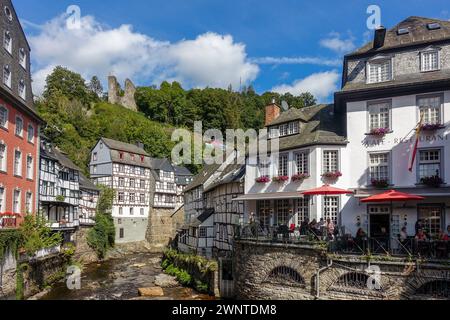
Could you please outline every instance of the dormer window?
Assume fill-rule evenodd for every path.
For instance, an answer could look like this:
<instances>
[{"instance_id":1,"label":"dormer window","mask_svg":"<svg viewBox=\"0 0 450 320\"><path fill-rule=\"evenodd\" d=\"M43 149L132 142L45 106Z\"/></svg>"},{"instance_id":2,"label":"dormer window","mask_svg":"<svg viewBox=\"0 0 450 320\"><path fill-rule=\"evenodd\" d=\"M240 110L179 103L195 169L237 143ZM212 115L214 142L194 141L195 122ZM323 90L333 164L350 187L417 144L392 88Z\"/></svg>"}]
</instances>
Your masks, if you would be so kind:
<instances>
[{"instance_id":1,"label":"dormer window","mask_svg":"<svg viewBox=\"0 0 450 320\"><path fill-rule=\"evenodd\" d=\"M124 158L124 153L122 152L120 152L119 155L120 160L123 160Z\"/></svg>"},{"instance_id":2,"label":"dormer window","mask_svg":"<svg viewBox=\"0 0 450 320\"><path fill-rule=\"evenodd\" d=\"M441 28L441 25L439 23L435 22L436 23L429 23L427 24L427 28L430 30L437 30Z\"/></svg>"},{"instance_id":3,"label":"dormer window","mask_svg":"<svg viewBox=\"0 0 450 320\"><path fill-rule=\"evenodd\" d=\"M8 19L8 20L12 21L13 18L11 10L8 6L5 6L4 9L5 14Z\"/></svg>"},{"instance_id":4,"label":"dormer window","mask_svg":"<svg viewBox=\"0 0 450 320\"><path fill-rule=\"evenodd\" d=\"M290 135L297 134L299 133L299 123L298 121L294 121L292 122L286 123L281 125L270 128L270 137L271 139Z\"/></svg>"},{"instance_id":5,"label":"dormer window","mask_svg":"<svg viewBox=\"0 0 450 320\"><path fill-rule=\"evenodd\" d=\"M5 65L4 67L3 74L3 81L5 85L9 88L11 88L11 73L9 65Z\"/></svg>"},{"instance_id":6,"label":"dormer window","mask_svg":"<svg viewBox=\"0 0 450 320\"><path fill-rule=\"evenodd\" d=\"M12 40L11 35L9 31L5 31L4 36L4 47L11 55L12 51Z\"/></svg>"},{"instance_id":7,"label":"dormer window","mask_svg":"<svg viewBox=\"0 0 450 320\"><path fill-rule=\"evenodd\" d=\"M389 81L393 80L392 59L391 57L377 57L367 62L367 71L367 83L377 83Z\"/></svg>"},{"instance_id":8,"label":"dormer window","mask_svg":"<svg viewBox=\"0 0 450 320\"><path fill-rule=\"evenodd\" d=\"M18 88L18 92L20 97L25 100L26 98L26 89L25 82L22 78L19 82Z\"/></svg>"},{"instance_id":9,"label":"dormer window","mask_svg":"<svg viewBox=\"0 0 450 320\"><path fill-rule=\"evenodd\" d=\"M19 53L19 62L21 66L25 69L26 69L27 60L27 56L26 52L24 48L20 48Z\"/></svg>"},{"instance_id":10,"label":"dormer window","mask_svg":"<svg viewBox=\"0 0 450 320\"><path fill-rule=\"evenodd\" d=\"M421 71L424 72L435 71L440 69L440 57L439 50L435 48L431 47L430 47L420 53L420 55Z\"/></svg>"}]
</instances>

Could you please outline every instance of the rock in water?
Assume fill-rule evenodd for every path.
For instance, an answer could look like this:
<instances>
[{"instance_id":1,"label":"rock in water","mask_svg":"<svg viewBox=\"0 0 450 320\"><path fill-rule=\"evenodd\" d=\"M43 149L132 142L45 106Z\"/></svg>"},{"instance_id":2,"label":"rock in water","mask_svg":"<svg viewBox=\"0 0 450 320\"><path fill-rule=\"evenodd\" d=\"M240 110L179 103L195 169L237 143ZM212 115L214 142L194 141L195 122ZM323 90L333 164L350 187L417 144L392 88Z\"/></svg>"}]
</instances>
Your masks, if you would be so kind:
<instances>
[{"instance_id":1,"label":"rock in water","mask_svg":"<svg viewBox=\"0 0 450 320\"><path fill-rule=\"evenodd\" d=\"M160 274L156 276L155 277L155 285L164 288L171 288L180 286L175 277L170 276L166 274Z\"/></svg>"},{"instance_id":2,"label":"rock in water","mask_svg":"<svg viewBox=\"0 0 450 320\"><path fill-rule=\"evenodd\" d=\"M162 288L160 287L153 287L149 288L139 288L138 291L139 295L145 297L160 297L164 296L164 293Z\"/></svg>"}]
</instances>

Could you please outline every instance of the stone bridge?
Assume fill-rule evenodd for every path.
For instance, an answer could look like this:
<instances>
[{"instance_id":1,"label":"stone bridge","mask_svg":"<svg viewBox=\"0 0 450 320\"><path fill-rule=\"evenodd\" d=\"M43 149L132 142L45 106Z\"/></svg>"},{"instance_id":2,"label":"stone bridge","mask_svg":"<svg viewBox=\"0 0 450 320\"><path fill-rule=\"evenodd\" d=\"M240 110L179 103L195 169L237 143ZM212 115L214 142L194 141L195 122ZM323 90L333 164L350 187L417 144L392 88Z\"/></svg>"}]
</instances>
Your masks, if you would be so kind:
<instances>
[{"instance_id":1,"label":"stone bridge","mask_svg":"<svg viewBox=\"0 0 450 320\"><path fill-rule=\"evenodd\" d=\"M340 300L394 300L417 299L450 299L449 293L450 287L450 266L447 262L436 263L411 261L390 257L372 257L369 262L367 257L343 255L329 255L320 247L309 245L289 245L265 243L259 243L248 241L235 241L235 278L236 296L240 299L248 299L269 300L273 299L288 300L310 300L315 299ZM317 288L317 275L319 270L319 285Z\"/></svg>"}]
</instances>

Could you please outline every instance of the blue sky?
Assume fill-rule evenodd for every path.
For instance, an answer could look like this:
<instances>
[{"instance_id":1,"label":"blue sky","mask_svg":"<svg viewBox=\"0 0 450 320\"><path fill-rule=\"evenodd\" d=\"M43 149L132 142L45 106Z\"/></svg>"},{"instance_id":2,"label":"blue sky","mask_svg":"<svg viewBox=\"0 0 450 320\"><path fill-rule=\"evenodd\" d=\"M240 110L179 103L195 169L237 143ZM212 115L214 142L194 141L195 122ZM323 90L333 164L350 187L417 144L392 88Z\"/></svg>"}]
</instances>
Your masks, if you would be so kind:
<instances>
[{"instance_id":1,"label":"blue sky","mask_svg":"<svg viewBox=\"0 0 450 320\"><path fill-rule=\"evenodd\" d=\"M258 92L273 90L297 94L305 90L313 91L321 101L330 101L334 90L340 86L341 62L343 54L365 43L371 36L366 26L367 8L370 4L377 4L381 9L382 24L390 28L407 16L416 15L450 20L448 1L350 1L303 1L285 0L277 1L171 0L160 1L136 0L121 1L79 0L12 0L31 42L35 92L40 93L46 75L56 65L62 64L88 77L96 74L104 80L111 71L123 81L127 76L140 85L156 84L163 80L178 80L187 88L208 86L225 87L231 82L237 88L240 82L253 85ZM81 30L68 30L65 23L67 17L63 15L69 5L78 5L81 10Z\"/></svg>"}]
</instances>

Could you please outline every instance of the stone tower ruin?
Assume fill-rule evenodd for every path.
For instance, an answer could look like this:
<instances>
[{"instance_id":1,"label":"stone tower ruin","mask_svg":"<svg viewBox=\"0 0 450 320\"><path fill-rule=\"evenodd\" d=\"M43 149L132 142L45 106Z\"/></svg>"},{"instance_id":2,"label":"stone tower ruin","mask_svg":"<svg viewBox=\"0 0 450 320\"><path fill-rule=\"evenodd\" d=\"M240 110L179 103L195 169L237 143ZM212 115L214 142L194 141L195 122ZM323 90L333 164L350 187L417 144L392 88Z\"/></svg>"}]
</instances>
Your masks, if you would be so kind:
<instances>
[{"instance_id":1,"label":"stone tower ruin","mask_svg":"<svg viewBox=\"0 0 450 320\"><path fill-rule=\"evenodd\" d=\"M135 96L136 88L131 80L126 79L125 84L125 90L123 91L115 76L111 75L108 78L108 102L112 104L116 104L121 105L130 110L137 111L137 105L135 100Z\"/></svg>"}]
</instances>

